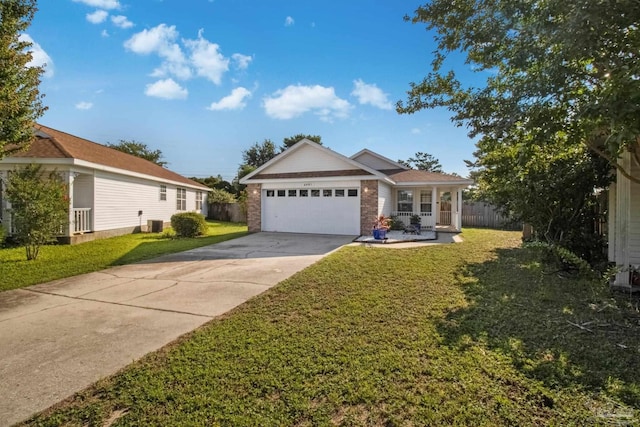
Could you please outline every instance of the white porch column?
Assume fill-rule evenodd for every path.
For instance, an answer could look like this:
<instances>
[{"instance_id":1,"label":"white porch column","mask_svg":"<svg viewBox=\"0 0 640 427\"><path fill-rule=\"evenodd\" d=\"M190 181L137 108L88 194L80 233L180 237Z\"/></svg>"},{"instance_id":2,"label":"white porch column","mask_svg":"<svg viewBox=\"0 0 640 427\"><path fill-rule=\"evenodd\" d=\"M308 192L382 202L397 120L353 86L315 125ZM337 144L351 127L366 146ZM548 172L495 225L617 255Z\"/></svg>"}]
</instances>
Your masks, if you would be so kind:
<instances>
[{"instance_id":1,"label":"white porch column","mask_svg":"<svg viewBox=\"0 0 640 427\"><path fill-rule=\"evenodd\" d=\"M439 219L440 212L439 201L439 195L438 190L436 186L432 187L432 215L434 218L434 225L439 223Z\"/></svg>"},{"instance_id":2,"label":"white porch column","mask_svg":"<svg viewBox=\"0 0 640 427\"><path fill-rule=\"evenodd\" d=\"M457 191L457 195L456 199L457 203L456 210L456 229L461 230L462 228L462 210L463 206L462 195L463 189L458 187Z\"/></svg>"},{"instance_id":3,"label":"white porch column","mask_svg":"<svg viewBox=\"0 0 640 427\"><path fill-rule=\"evenodd\" d=\"M11 233L11 218L8 210L10 207L9 203L6 198L6 193L8 174L6 171L0 171L0 218L2 223L0 226L4 227L7 233Z\"/></svg>"},{"instance_id":4,"label":"white porch column","mask_svg":"<svg viewBox=\"0 0 640 427\"><path fill-rule=\"evenodd\" d=\"M615 214L615 248L614 253L616 266L621 270L616 276L614 284L621 286L629 286L629 272L628 270L630 262L629 251L629 234L630 212L630 201L631 191L630 180L618 173L615 187L617 207ZM625 152L618 162L625 170L630 170L631 161L629 152Z\"/></svg>"},{"instance_id":5,"label":"white porch column","mask_svg":"<svg viewBox=\"0 0 640 427\"><path fill-rule=\"evenodd\" d=\"M74 223L75 221L73 207L73 184L75 177L75 173L71 171L68 172L63 175L63 178L67 187L69 201L68 199L68 224L66 234L68 236L73 236L74 232Z\"/></svg>"}]
</instances>

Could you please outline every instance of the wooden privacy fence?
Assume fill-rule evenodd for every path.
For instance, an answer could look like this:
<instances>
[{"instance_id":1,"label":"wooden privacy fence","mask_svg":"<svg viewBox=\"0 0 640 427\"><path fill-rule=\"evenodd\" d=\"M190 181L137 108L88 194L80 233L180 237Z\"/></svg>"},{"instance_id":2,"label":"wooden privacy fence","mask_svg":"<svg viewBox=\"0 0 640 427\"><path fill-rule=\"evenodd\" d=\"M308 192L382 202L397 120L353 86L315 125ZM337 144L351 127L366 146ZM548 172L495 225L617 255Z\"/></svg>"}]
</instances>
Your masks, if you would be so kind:
<instances>
[{"instance_id":1,"label":"wooden privacy fence","mask_svg":"<svg viewBox=\"0 0 640 427\"><path fill-rule=\"evenodd\" d=\"M242 223L246 223L247 219L246 212L243 211L240 203L209 203L208 218L221 221L235 222Z\"/></svg>"},{"instance_id":2,"label":"wooden privacy fence","mask_svg":"<svg viewBox=\"0 0 640 427\"><path fill-rule=\"evenodd\" d=\"M473 202L469 203L465 202L462 208L462 226L475 227L497 228L513 230L522 230L522 223L516 223L500 213L494 206L483 202Z\"/></svg>"}]
</instances>

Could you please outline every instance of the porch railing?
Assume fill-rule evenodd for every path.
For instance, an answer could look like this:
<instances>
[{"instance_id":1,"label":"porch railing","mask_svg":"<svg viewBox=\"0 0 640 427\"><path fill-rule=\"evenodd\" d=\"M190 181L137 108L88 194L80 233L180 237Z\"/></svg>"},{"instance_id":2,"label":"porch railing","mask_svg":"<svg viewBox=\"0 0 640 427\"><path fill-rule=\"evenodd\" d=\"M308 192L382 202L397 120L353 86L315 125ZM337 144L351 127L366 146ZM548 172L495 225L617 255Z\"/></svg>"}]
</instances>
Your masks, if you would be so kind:
<instances>
[{"instance_id":1,"label":"porch railing","mask_svg":"<svg viewBox=\"0 0 640 427\"><path fill-rule=\"evenodd\" d=\"M417 215L421 217L421 229L435 229L436 224L436 220L434 215L430 212L422 212L418 213L410 212L397 212L397 211L390 214L396 217L400 220L407 226L410 224L410 220L413 215Z\"/></svg>"},{"instance_id":2,"label":"porch railing","mask_svg":"<svg viewBox=\"0 0 640 427\"><path fill-rule=\"evenodd\" d=\"M92 208L73 208L74 222L74 233L79 233L88 232L92 231Z\"/></svg>"},{"instance_id":3,"label":"porch railing","mask_svg":"<svg viewBox=\"0 0 640 427\"><path fill-rule=\"evenodd\" d=\"M92 232L92 208L73 208L74 224L74 233ZM16 232L15 222L13 220L13 215L9 215L9 234L15 234ZM59 235L63 236L67 234L63 227L60 231Z\"/></svg>"},{"instance_id":4,"label":"porch railing","mask_svg":"<svg viewBox=\"0 0 640 427\"><path fill-rule=\"evenodd\" d=\"M452 214L451 210L441 210L440 213L440 220L439 224L442 225L452 225Z\"/></svg>"}]
</instances>

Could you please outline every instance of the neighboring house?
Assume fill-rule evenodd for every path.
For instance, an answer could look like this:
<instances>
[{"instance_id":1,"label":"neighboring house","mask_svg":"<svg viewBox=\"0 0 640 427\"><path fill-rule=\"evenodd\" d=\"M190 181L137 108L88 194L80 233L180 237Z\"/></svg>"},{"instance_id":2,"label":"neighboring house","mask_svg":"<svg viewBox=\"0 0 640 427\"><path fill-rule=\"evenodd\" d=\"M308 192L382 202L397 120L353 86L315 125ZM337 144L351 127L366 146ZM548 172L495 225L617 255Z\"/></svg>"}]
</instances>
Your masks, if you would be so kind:
<instances>
[{"instance_id":1,"label":"neighboring house","mask_svg":"<svg viewBox=\"0 0 640 427\"><path fill-rule=\"evenodd\" d=\"M11 218L8 201L2 197L2 181L6 181L11 170L31 163L43 165L46 170L56 170L63 178L69 190L69 226L61 235L61 242L72 243L145 230L149 220L169 222L172 215L179 212L194 211L206 214L208 188L147 160L41 125L35 125L35 138L28 150L0 160L0 218L6 230L11 230Z\"/></svg>"},{"instance_id":2,"label":"neighboring house","mask_svg":"<svg viewBox=\"0 0 640 427\"><path fill-rule=\"evenodd\" d=\"M411 215L420 215L422 227L431 228L442 225L458 232L461 228L462 190L472 184L471 180L447 174L413 170L369 150L365 149L350 157L346 157L307 139L303 139L242 179L241 183L248 185L248 227L251 232L268 231L354 235L371 235L373 222L378 215L396 216L408 225ZM451 209L448 213L439 210L441 197L446 194L451 198Z\"/></svg>"},{"instance_id":3,"label":"neighboring house","mask_svg":"<svg viewBox=\"0 0 640 427\"><path fill-rule=\"evenodd\" d=\"M617 171L616 182L610 186L609 195L609 230L608 234L609 244L609 260L615 263L619 271L614 280L614 286L630 287L632 280L631 270L640 270L640 184L633 182ZM631 159L631 155L627 150L619 161L622 167L636 177L640 176L640 166ZM635 285L640 285L640 279L637 272L634 279Z\"/></svg>"}]
</instances>

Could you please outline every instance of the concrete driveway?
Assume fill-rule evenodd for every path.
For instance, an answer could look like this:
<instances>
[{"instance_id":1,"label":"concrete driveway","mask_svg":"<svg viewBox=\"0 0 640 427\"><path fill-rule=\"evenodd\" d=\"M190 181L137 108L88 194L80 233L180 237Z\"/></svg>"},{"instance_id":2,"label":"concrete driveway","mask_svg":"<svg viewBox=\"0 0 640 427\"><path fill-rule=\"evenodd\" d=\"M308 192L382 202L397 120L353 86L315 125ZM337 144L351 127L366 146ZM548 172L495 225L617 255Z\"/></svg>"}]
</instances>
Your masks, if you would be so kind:
<instances>
[{"instance_id":1,"label":"concrete driveway","mask_svg":"<svg viewBox=\"0 0 640 427\"><path fill-rule=\"evenodd\" d=\"M337 236L279 233L258 233L222 243L162 257L136 264L127 265L16 290L0 293L0 425L8 425L20 421L113 373L135 360L220 315L312 264L330 252L352 241L355 236Z\"/></svg>"}]
</instances>

